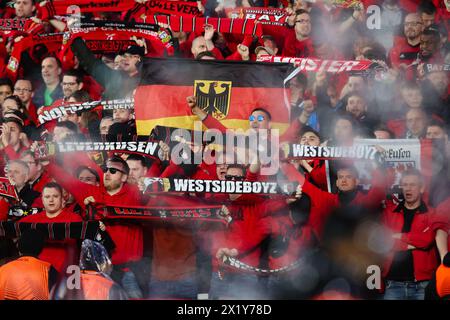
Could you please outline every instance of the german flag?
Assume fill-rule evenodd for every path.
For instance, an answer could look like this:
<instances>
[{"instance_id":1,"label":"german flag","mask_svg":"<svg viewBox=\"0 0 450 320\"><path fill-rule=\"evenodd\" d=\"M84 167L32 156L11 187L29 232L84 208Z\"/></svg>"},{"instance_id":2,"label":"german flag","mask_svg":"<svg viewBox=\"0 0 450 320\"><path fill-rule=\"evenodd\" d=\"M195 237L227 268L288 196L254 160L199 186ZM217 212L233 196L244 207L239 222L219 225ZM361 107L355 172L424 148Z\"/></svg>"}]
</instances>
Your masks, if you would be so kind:
<instances>
[{"instance_id":1,"label":"german flag","mask_svg":"<svg viewBox=\"0 0 450 320\"><path fill-rule=\"evenodd\" d=\"M142 80L135 94L135 108L137 131L139 135L148 135L156 125L193 130L193 121L198 121L197 117L192 115L186 101L186 97L196 95L199 106L221 122L225 127L234 129L241 128L245 130L249 128L248 118L252 110L258 107L264 108L270 112L272 117L272 128L277 128L283 131L287 128L289 120L288 110L284 101L284 80L292 70L291 66L286 64L208 60L166 59L153 59L144 60L142 68Z\"/></svg>"}]
</instances>

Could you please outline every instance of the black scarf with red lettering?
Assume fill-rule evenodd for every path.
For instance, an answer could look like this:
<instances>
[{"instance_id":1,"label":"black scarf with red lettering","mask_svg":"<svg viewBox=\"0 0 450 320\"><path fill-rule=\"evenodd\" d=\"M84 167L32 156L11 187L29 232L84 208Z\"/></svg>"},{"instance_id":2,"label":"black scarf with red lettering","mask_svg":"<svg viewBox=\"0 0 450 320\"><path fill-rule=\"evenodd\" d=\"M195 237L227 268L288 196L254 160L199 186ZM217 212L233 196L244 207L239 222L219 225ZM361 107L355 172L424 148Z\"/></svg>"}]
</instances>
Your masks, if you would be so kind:
<instances>
[{"instance_id":1,"label":"black scarf with red lettering","mask_svg":"<svg viewBox=\"0 0 450 320\"><path fill-rule=\"evenodd\" d=\"M5 221L0 222L0 237L15 238L20 237L22 233L26 232L27 230L34 229L42 232L45 237L50 240L86 239L99 240L102 238L98 221L78 222L56 223L33 223Z\"/></svg>"},{"instance_id":2,"label":"black scarf with red lettering","mask_svg":"<svg viewBox=\"0 0 450 320\"><path fill-rule=\"evenodd\" d=\"M114 220L132 219L142 221L165 222L181 222L179 221L195 223L198 222L206 223L211 226L227 226L232 220L231 216L224 210L224 206L212 205L201 205L189 208L187 207L180 208L170 207L118 207L108 206L103 208L103 215L105 219ZM89 215L94 216L95 212Z\"/></svg>"}]
</instances>

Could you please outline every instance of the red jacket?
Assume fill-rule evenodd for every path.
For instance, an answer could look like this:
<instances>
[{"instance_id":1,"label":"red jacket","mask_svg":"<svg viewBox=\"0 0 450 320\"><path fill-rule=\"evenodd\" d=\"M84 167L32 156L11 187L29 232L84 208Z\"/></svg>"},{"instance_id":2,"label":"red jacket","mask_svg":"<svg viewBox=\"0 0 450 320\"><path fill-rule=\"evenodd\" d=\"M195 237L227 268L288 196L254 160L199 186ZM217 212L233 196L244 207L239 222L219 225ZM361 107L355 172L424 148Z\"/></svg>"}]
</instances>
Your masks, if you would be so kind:
<instances>
[{"instance_id":1,"label":"red jacket","mask_svg":"<svg viewBox=\"0 0 450 320\"><path fill-rule=\"evenodd\" d=\"M287 237L288 245L284 254L279 257L274 257L269 254L269 265L270 269L275 269L285 267L299 259L304 251L311 247L314 241L315 236L312 228L307 225L300 227L294 225L292 220L288 214L281 215L270 215L271 236L274 238L279 237Z\"/></svg>"},{"instance_id":2,"label":"red jacket","mask_svg":"<svg viewBox=\"0 0 450 320\"><path fill-rule=\"evenodd\" d=\"M72 176L67 174L65 170L54 164L49 164L48 169L52 175L61 185L65 189L72 194L79 205L84 209L84 199L91 196L96 200L96 206L100 208L103 206L141 206L141 196L137 187L125 183L119 192L113 195L109 195L103 185L98 187L81 182ZM121 221L119 225L112 221L106 221L107 229L116 246L112 254L112 260L113 264L122 264L131 261L137 261L142 257L143 251L143 237L142 226Z\"/></svg>"},{"instance_id":3,"label":"red jacket","mask_svg":"<svg viewBox=\"0 0 450 320\"><path fill-rule=\"evenodd\" d=\"M439 218L439 221L443 221L447 224L443 226L441 225L443 224L439 224L433 228L436 230L437 229L441 229L447 231L448 234L450 231L450 225L449 227L450 221L450 198L448 198L448 199L440 203L436 208L436 212ZM448 237L447 240L447 244L450 249L450 237Z\"/></svg>"},{"instance_id":4,"label":"red jacket","mask_svg":"<svg viewBox=\"0 0 450 320\"><path fill-rule=\"evenodd\" d=\"M286 207L285 200L265 200L261 198L257 202L252 195L244 195L236 200L225 204L229 209L232 216L233 220L227 229L215 232L213 236L213 241L211 253L213 257L213 267L216 272L218 265L218 261L215 257L218 249L222 248L237 249L239 254L237 258L249 265L257 267L259 265L261 254L260 243L270 235L272 231L270 214L278 211Z\"/></svg>"},{"instance_id":5,"label":"red jacket","mask_svg":"<svg viewBox=\"0 0 450 320\"><path fill-rule=\"evenodd\" d=\"M52 181L52 177L46 172L48 171L43 171L39 178L32 183L32 189L38 192L42 193L42 191L45 185L50 182Z\"/></svg>"},{"instance_id":6,"label":"red jacket","mask_svg":"<svg viewBox=\"0 0 450 320\"><path fill-rule=\"evenodd\" d=\"M51 263L58 272L65 273L64 267L70 264L78 262L78 258L79 250L77 246L76 240L66 240L62 241L48 241L38 258L42 260ZM48 218L45 211L34 215L27 216L21 219L20 222L35 223L47 223L54 222L52 223L73 222L81 222L82 220L80 216L68 210L64 209L59 215L53 218ZM76 257L71 257L76 261L65 261L71 258L69 255L69 247L72 247L76 252Z\"/></svg>"},{"instance_id":7,"label":"red jacket","mask_svg":"<svg viewBox=\"0 0 450 320\"><path fill-rule=\"evenodd\" d=\"M298 181L302 186L302 191L310 197L311 205L311 210L308 225L310 225L320 239L328 216L341 205L338 194L330 193L320 189L305 179L306 178L291 165L283 164L281 167L284 174L292 181ZM365 194L361 192L357 191L355 198L349 203L350 205L361 206L370 210L376 209L381 206L381 201L385 198L384 185L381 181L381 175L376 174L374 178L373 185L370 191Z\"/></svg>"},{"instance_id":8,"label":"red jacket","mask_svg":"<svg viewBox=\"0 0 450 320\"><path fill-rule=\"evenodd\" d=\"M8 219L9 204L4 198L0 198L0 221L7 221Z\"/></svg>"},{"instance_id":9,"label":"red jacket","mask_svg":"<svg viewBox=\"0 0 450 320\"><path fill-rule=\"evenodd\" d=\"M37 114L37 108L31 100L28 105L27 109L29 116L29 118L34 124L39 125L40 123Z\"/></svg>"},{"instance_id":10,"label":"red jacket","mask_svg":"<svg viewBox=\"0 0 450 320\"><path fill-rule=\"evenodd\" d=\"M434 226L437 218L433 209L429 209L423 202L415 214L412 224L410 232L402 234L402 237L394 242L394 247L384 264L382 273L383 277L387 276L393 261L394 255L396 251L402 251L407 250L408 244L417 248L412 251L413 257L415 280L417 281L430 280L438 266L438 260L435 245L435 230ZM393 233L400 233L404 224L403 203L397 205L392 202L387 202L382 217L382 222L385 227Z\"/></svg>"}]
</instances>

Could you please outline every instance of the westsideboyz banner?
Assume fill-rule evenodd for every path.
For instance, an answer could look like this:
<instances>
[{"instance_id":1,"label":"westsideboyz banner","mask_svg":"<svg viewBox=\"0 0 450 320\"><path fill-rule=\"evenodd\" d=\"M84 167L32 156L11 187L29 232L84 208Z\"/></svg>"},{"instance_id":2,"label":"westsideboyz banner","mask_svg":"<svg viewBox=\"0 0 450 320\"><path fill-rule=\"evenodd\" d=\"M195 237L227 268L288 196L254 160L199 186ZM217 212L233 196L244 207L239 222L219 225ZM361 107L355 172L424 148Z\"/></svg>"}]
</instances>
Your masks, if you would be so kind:
<instances>
[{"instance_id":1,"label":"westsideboyz banner","mask_svg":"<svg viewBox=\"0 0 450 320\"><path fill-rule=\"evenodd\" d=\"M380 149L383 160L384 169L390 172L390 185L385 186L390 190L390 194L398 197L400 191L399 186L402 173L410 168L414 168L420 170L424 177L427 187L431 183L436 170L432 168L433 160L431 159L439 156L439 150L438 145L431 140L405 139L386 139L382 140L372 139L358 139L353 143L356 148L377 146ZM373 167L373 163L364 159L355 158L354 164L359 173L360 184L363 189L367 189L371 187ZM330 161L330 178L333 186L331 190L335 190L336 172L336 161Z\"/></svg>"},{"instance_id":2,"label":"westsideboyz banner","mask_svg":"<svg viewBox=\"0 0 450 320\"><path fill-rule=\"evenodd\" d=\"M135 94L135 112L138 135L148 135L156 125L178 128L193 129L193 122L199 119L191 113L185 98L194 94L199 102L199 107L218 120L226 127L235 129L239 128L248 129L248 118L252 110L258 107L266 108L272 114L272 128L286 129L290 118L288 110L284 103L284 91L283 82L293 67L283 64L275 64L249 63L225 61L172 59L168 60L156 59L144 60L141 82Z\"/></svg>"}]
</instances>

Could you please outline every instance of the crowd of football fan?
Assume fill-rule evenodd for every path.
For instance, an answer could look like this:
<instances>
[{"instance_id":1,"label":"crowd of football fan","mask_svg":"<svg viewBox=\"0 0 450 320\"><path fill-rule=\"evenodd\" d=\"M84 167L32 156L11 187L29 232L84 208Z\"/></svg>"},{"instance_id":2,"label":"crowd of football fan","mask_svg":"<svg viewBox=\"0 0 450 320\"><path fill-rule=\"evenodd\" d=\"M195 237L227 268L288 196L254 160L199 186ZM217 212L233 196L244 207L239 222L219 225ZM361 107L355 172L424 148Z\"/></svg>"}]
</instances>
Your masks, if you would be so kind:
<instances>
[{"instance_id":1,"label":"crowd of football fan","mask_svg":"<svg viewBox=\"0 0 450 320\"><path fill-rule=\"evenodd\" d=\"M219 33L208 24L201 34L172 32L175 56L192 59L255 60L262 54L328 60L372 60L385 69L377 78L351 73L301 72L289 82L291 124L282 141L309 145L350 146L355 138L390 139L432 139L439 147L441 156L429 174L411 168L404 171L400 181L401 200L397 201L385 194L391 177L382 165L374 169L370 191L364 192L358 189L358 173L348 161L335 166L336 193L329 193L325 160L282 161L279 174L302 185L290 196L274 197L254 195L217 194L172 194L144 195L142 181L146 177L182 177L237 181L275 178L261 176L258 161L247 166L236 164L203 164L187 169L171 161L111 152L103 158L97 153L69 153L37 159L38 141L100 141L131 138L137 133L133 110L106 111L101 108L67 115L40 125L38 115L56 106L72 103L131 97L139 83L141 63L148 53L144 46L132 45L124 52L93 58L82 38L73 40L74 68L66 71L59 59L41 48L23 52L16 79L10 79L6 70L11 52L22 39L38 33L68 31L67 21L60 17L42 16L34 0L15 0L12 4L2 0L0 14L4 18L28 18L25 32L2 31L0 39L0 104L1 108L0 175L8 178L17 191L18 200L0 196L0 220L37 223L77 222L90 219L87 208L100 210L103 206L194 207L203 204L224 204L233 218L228 227L220 230L198 230L181 222L165 223L147 223L130 220L104 220L99 227L110 236L116 247L107 250L99 242L88 240L49 241L38 231L27 231L19 239L0 238L0 299L138 299L179 298L196 299L207 292L210 299L384 299L441 299L450 296L450 259L447 242L450 202L450 181L448 127L450 122L449 49L450 14L448 1L429 1L372 0L345 9L325 0L284 2L272 1L236 1L235 6L265 6L284 7L290 14L285 26L259 38ZM273 270L303 259L299 266L288 272L258 273L222 265L225 257L236 258L249 266ZM221 125L197 105L195 97L186 97L186 107L208 127L223 129ZM260 107L249 114L249 128L270 130L271 114ZM197 1L198 7L207 16L223 16L224 1ZM80 265L81 292L76 293L68 283L67 265ZM86 14L91 19L117 21L132 19L132 12L115 13ZM380 9L378 28L370 28L370 4ZM370 266L380 266L380 274L373 273L374 288L369 286ZM160 148L169 155L169 146L161 141ZM12 212L29 212L19 220ZM150 101L147 108L165 108ZM44 208L41 212L31 214L33 208Z\"/></svg>"}]
</instances>

